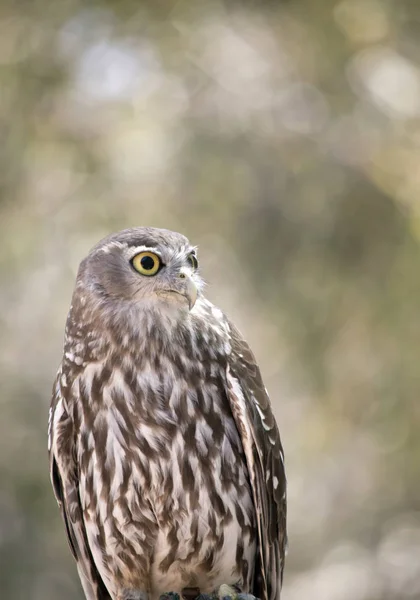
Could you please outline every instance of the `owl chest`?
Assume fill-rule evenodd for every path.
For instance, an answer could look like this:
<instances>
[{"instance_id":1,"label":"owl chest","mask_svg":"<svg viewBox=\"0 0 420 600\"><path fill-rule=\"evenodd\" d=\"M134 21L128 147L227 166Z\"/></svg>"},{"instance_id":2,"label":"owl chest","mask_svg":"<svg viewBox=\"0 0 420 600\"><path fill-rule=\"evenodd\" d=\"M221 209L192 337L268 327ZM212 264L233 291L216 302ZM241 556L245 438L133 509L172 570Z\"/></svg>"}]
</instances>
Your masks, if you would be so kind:
<instances>
[{"instance_id":1,"label":"owl chest","mask_svg":"<svg viewBox=\"0 0 420 600\"><path fill-rule=\"evenodd\" d=\"M90 417L90 432L80 436L81 470L80 491L89 537L98 541L101 547L113 547L121 559L122 571L131 572L125 556L153 555L153 581L162 582L162 591L181 588L197 580L188 578L201 571L206 578L199 584L211 590L214 582L222 583L236 571L235 579L251 577L252 573L246 570L255 549L255 516L247 469L240 437L222 389L213 382L193 387L179 381L173 383L168 390L148 390L141 395L126 392L123 397L115 392L105 396L109 400L105 410L98 411L95 418ZM185 581L179 579L181 571L187 577ZM189 567L185 571L187 557Z\"/></svg>"},{"instance_id":2,"label":"owl chest","mask_svg":"<svg viewBox=\"0 0 420 600\"><path fill-rule=\"evenodd\" d=\"M121 383L104 389L102 400L93 414L82 416L79 451L83 477L91 494L99 492L114 500L124 496L128 499L130 510L135 512L136 504L150 502L156 513L160 512L193 510L203 502L210 502L217 506L221 498L230 494L233 489L240 490L247 486L248 477L241 441L221 383L201 381L193 387L185 380L169 380L163 385L150 377L138 381L136 386L122 388ZM214 498L203 498L203 494Z\"/></svg>"}]
</instances>

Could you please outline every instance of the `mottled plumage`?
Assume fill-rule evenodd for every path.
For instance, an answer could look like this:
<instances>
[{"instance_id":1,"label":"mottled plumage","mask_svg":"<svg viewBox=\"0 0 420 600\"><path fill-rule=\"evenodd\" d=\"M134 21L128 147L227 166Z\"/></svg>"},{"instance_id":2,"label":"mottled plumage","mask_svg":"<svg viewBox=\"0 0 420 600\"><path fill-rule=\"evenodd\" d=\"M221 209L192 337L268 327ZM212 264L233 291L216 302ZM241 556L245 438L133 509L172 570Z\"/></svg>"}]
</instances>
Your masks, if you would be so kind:
<instances>
[{"instance_id":1,"label":"mottled plumage","mask_svg":"<svg viewBox=\"0 0 420 600\"><path fill-rule=\"evenodd\" d=\"M221 311L204 298L194 250L184 236L163 229L137 228L117 233L101 241L81 264L66 327L63 359L54 385L49 424L49 448L52 481L87 600L153 600L163 593L195 587L208 594L225 583L265 600L279 599L286 542L286 490L282 448L266 390L251 349Z\"/></svg>"}]
</instances>

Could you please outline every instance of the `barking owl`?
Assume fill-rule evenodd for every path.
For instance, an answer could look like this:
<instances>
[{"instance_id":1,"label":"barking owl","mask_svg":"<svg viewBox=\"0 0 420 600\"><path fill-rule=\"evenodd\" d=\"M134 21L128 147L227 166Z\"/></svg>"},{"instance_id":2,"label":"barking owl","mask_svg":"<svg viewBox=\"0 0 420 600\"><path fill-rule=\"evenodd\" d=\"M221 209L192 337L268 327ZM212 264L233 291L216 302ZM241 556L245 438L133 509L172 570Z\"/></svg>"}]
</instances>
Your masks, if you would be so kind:
<instances>
[{"instance_id":1,"label":"barking owl","mask_svg":"<svg viewBox=\"0 0 420 600\"><path fill-rule=\"evenodd\" d=\"M282 447L269 399L253 354L244 339L228 318L205 298L195 249L182 234L160 229L138 227L113 234L98 243L80 265L65 332L64 354L54 386L49 421L49 447L51 480L87 600L154 600L165 594L181 594L185 596L245 598L252 595L262 600L279 600L286 544L286 485Z\"/></svg>"}]
</instances>

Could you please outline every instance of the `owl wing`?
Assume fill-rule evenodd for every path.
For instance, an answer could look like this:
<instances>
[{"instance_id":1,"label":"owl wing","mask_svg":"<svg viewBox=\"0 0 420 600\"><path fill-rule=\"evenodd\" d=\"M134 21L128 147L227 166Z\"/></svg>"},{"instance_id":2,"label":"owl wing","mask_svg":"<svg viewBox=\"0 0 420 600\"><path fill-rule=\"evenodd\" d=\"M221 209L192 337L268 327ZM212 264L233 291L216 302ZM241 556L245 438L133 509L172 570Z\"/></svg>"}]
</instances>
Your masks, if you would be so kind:
<instances>
[{"instance_id":1,"label":"owl wing","mask_svg":"<svg viewBox=\"0 0 420 600\"><path fill-rule=\"evenodd\" d=\"M259 553L255 571L254 594L262 600L278 600L280 596L287 539L286 526L286 482L283 451L277 426L271 407L270 401L254 356L249 346L235 327L229 322L231 350L228 360L227 374L228 396L235 421L241 437L247 463L256 511L259 543Z\"/></svg>"},{"instance_id":2,"label":"owl wing","mask_svg":"<svg viewBox=\"0 0 420 600\"><path fill-rule=\"evenodd\" d=\"M66 401L61 392L60 383L61 370L59 372L54 387L49 417L48 440L48 446L50 462L50 475L54 491L65 525L70 548L77 563L77 567L85 595L88 600L112 600L97 570L89 546L83 516L79 492L78 466L76 460L74 442L74 424L68 411Z\"/></svg>"}]
</instances>

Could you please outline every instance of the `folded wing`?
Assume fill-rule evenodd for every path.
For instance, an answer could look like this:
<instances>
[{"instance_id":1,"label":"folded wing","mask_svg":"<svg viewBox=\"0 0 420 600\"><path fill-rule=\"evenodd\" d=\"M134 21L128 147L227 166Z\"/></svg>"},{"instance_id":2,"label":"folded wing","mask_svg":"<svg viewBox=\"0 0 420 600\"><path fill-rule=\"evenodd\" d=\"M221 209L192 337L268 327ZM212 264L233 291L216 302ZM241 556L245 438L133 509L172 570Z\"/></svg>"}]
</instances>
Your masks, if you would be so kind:
<instances>
[{"instance_id":1,"label":"folded wing","mask_svg":"<svg viewBox=\"0 0 420 600\"><path fill-rule=\"evenodd\" d=\"M254 595L263 600L278 600L280 596L287 539L286 526L286 482L283 451L277 426L271 407L270 401L254 356L248 345L234 326L229 323L231 338L231 353L229 358L227 372L228 396L233 414L243 443L253 494L257 517L259 544L259 553L255 574Z\"/></svg>"},{"instance_id":2,"label":"folded wing","mask_svg":"<svg viewBox=\"0 0 420 600\"><path fill-rule=\"evenodd\" d=\"M90 600L112 600L97 570L91 554L87 538L79 492L78 466L76 461L74 424L68 412L65 399L61 393L59 381L59 373L54 388L50 411L48 438L48 444L50 463L50 475L54 491L66 528L67 536L72 553L77 563L77 567L86 598Z\"/></svg>"}]
</instances>

